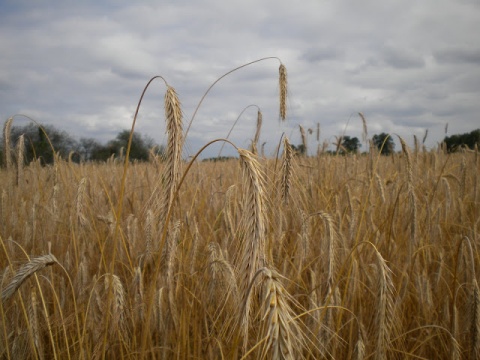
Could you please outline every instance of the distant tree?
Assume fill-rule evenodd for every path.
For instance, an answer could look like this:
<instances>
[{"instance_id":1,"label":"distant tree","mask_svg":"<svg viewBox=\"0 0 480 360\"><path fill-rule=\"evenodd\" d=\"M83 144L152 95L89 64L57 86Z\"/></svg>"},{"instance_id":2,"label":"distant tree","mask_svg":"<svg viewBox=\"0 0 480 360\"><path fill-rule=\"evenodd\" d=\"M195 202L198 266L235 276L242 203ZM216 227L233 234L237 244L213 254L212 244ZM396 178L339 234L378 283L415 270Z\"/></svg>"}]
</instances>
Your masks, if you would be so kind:
<instances>
[{"instance_id":1,"label":"distant tree","mask_svg":"<svg viewBox=\"0 0 480 360\"><path fill-rule=\"evenodd\" d=\"M17 140L23 133L25 136L25 153L24 155L27 162L30 162L37 159L41 160L42 164L48 164L53 163L54 157L54 152L66 159L71 151L77 151L78 147L78 142L67 133L58 129L51 125L42 125L41 127L33 123L31 123L24 126L12 126L11 133L12 145L15 146Z\"/></svg>"},{"instance_id":2,"label":"distant tree","mask_svg":"<svg viewBox=\"0 0 480 360\"><path fill-rule=\"evenodd\" d=\"M92 138L81 138L79 142L79 144L78 151L82 159L82 160L87 161L94 160L95 154L98 149L102 147L102 146L99 142Z\"/></svg>"},{"instance_id":3,"label":"distant tree","mask_svg":"<svg viewBox=\"0 0 480 360\"><path fill-rule=\"evenodd\" d=\"M380 151L382 155L389 155L393 153L395 148L395 144L392 137L389 134L383 133L379 134L375 134L372 138L373 143L376 148Z\"/></svg>"},{"instance_id":4,"label":"distant tree","mask_svg":"<svg viewBox=\"0 0 480 360\"><path fill-rule=\"evenodd\" d=\"M212 157L203 159L202 162L223 162L228 161L232 159L235 159L235 157L231 156L221 156L217 157Z\"/></svg>"},{"instance_id":5,"label":"distant tree","mask_svg":"<svg viewBox=\"0 0 480 360\"><path fill-rule=\"evenodd\" d=\"M125 156L131 131L127 130L123 130L117 134L116 138L110 141L104 146L94 143L86 141L85 145L90 148L91 156L91 160L99 160L103 161L106 160L113 155L116 156ZM150 149L156 147L156 153L160 153L163 152L164 148L155 144L154 140L149 137L134 133L133 136L129 155L129 159L132 160L148 161Z\"/></svg>"},{"instance_id":6,"label":"distant tree","mask_svg":"<svg viewBox=\"0 0 480 360\"><path fill-rule=\"evenodd\" d=\"M354 153L358 152L359 148L361 147L360 140L356 137L351 138L350 136L343 136L340 148L341 148L340 153Z\"/></svg>"},{"instance_id":7,"label":"distant tree","mask_svg":"<svg viewBox=\"0 0 480 360\"><path fill-rule=\"evenodd\" d=\"M446 145L448 152L455 152L463 146L467 146L471 149L475 148L475 144L480 147L480 129L477 129L469 133L458 134L447 137L445 137L444 142Z\"/></svg>"},{"instance_id":8,"label":"distant tree","mask_svg":"<svg viewBox=\"0 0 480 360\"><path fill-rule=\"evenodd\" d=\"M306 151L306 148L304 144L299 144L301 145L296 146L292 144L290 145L296 154L300 155L304 155Z\"/></svg>"}]
</instances>

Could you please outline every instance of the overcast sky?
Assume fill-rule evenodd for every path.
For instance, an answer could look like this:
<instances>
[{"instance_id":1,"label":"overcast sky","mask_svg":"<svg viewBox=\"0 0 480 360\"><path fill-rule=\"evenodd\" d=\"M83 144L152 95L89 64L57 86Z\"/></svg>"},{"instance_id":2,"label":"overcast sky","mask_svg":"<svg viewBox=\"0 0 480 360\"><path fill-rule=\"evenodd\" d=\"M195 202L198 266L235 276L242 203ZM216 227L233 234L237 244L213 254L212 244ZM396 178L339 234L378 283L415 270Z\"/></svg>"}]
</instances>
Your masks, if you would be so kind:
<instances>
[{"instance_id":1,"label":"overcast sky","mask_svg":"<svg viewBox=\"0 0 480 360\"><path fill-rule=\"evenodd\" d=\"M413 134L421 139L428 128L427 147L434 147L445 135L445 126L448 122L448 135L469 132L480 127L480 2L476 0L331 1L324 0L156 1L54 1L0 0L0 117L3 121L15 114L23 114L66 131L76 138L91 137L103 142L113 138L119 131L129 128L141 93L151 76L160 75L179 93L186 128L202 95L215 80L235 67L265 57L278 57L287 68L289 86L287 121L281 122L279 116L278 60L266 60L241 69L220 80L207 96L194 119L186 140L185 156L193 155L202 145L215 138L226 137L235 121L247 106L254 104L263 112L263 125L260 143L266 142L266 155L271 155L284 132L294 144L300 144L299 125L315 131L308 138L308 147L317 149L316 128L320 122L320 142L333 140L341 134L362 138L362 122L357 112L365 114L369 137L381 132L400 134L412 145ZM159 143L165 143L164 82L156 81L149 89L141 108L136 130L153 138ZM257 109L252 106L245 110L230 137L237 146L247 148L255 132ZM17 116L13 124L24 125L28 120ZM219 147L208 150L205 155L215 156Z\"/></svg>"}]
</instances>

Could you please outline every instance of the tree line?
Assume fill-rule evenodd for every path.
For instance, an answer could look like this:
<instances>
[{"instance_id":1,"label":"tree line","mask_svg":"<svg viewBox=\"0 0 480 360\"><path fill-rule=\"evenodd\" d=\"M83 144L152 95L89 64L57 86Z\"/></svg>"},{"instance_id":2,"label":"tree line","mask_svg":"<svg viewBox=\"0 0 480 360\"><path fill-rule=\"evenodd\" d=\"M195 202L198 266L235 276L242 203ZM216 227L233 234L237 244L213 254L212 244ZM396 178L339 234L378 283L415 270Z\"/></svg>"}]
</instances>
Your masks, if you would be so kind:
<instances>
[{"instance_id":1,"label":"tree line","mask_svg":"<svg viewBox=\"0 0 480 360\"><path fill-rule=\"evenodd\" d=\"M122 157L126 150L130 134L130 130L123 130L118 133L115 138L103 144L92 138L82 138L78 141L66 132L62 131L51 125L39 125L32 123L22 126L12 126L11 131L11 148L15 147L18 140L23 133L25 145L24 155L26 164L39 158L43 164L51 164L54 159L54 152L64 158L70 158L73 162L90 161L105 161L112 157ZM159 145L150 137L134 132L129 156L130 160L148 161L150 154L163 155L165 149L163 145ZM476 146L480 146L480 128L469 133L459 134L445 137L442 144L448 152L454 152L465 147L472 149ZM336 150L329 153L342 155L359 152L362 145L358 137L342 136L336 142ZM370 143L383 155L389 155L395 152L395 144L391 135L386 133L374 134ZM305 145L292 146L296 153L305 154L306 150ZM3 145L0 149L0 161L4 164Z\"/></svg>"},{"instance_id":2,"label":"tree line","mask_svg":"<svg viewBox=\"0 0 480 360\"><path fill-rule=\"evenodd\" d=\"M120 157L124 155L126 150L130 134L130 130L123 130L118 133L115 138L103 144L92 138L81 138L78 141L65 131L62 131L51 125L39 125L32 123L22 126L12 126L10 133L10 148L15 148L17 142L21 135L24 135L24 142L25 146L24 155L24 159L26 163L39 159L42 164L49 164L53 163L54 157L54 152L64 158L70 158L73 162L92 161L100 162L105 161L112 157ZM153 139L145 135L134 132L129 157L132 160L143 161L148 161L150 154L162 155L164 151L164 147L155 143ZM3 151L4 153L5 140L2 143L0 158L3 163L4 160Z\"/></svg>"},{"instance_id":3,"label":"tree line","mask_svg":"<svg viewBox=\"0 0 480 360\"><path fill-rule=\"evenodd\" d=\"M480 129L476 129L469 133L446 136L440 146L444 147L449 154L465 148L473 150L475 146L480 147ZM358 137L342 136L337 139L335 151L327 151L331 154L338 154L343 155L351 153L358 153L362 145ZM389 155L395 153L395 143L391 134L382 132L382 133L373 135L370 145L377 149L382 155ZM302 155L306 153L305 145L302 144L298 145L291 145L295 152Z\"/></svg>"}]
</instances>

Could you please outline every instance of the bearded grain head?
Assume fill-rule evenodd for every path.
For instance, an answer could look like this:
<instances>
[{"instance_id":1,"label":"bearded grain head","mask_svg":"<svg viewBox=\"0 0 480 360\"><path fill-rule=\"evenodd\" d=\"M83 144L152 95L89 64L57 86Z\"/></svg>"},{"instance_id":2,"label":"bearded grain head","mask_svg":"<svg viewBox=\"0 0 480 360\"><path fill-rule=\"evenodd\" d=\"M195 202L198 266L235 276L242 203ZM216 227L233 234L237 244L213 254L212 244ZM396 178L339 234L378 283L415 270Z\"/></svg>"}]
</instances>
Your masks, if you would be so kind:
<instances>
[{"instance_id":1,"label":"bearded grain head","mask_svg":"<svg viewBox=\"0 0 480 360\"><path fill-rule=\"evenodd\" d=\"M10 145L11 147L10 135L11 137L11 128L13 120L13 118L10 118L5 122L3 132L4 152L4 156L5 166L8 170L12 165L11 150Z\"/></svg>"},{"instance_id":2,"label":"bearded grain head","mask_svg":"<svg viewBox=\"0 0 480 360\"><path fill-rule=\"evenodd\" d=\"M172 194L175 190L180 176L180 166L183 141L183 127L181 105L176 92L174 88L169 86L165 96L165 111L167 126L168 138L167 155L166 153L167 161L167 174L166 178L167 182L167 188L170 189ZM169 197L169 204L172 200Z\"/></svg>"},{"instance_id":3,"label":"bearded grain head","mask_svg":"<svg viewBox=\"0 0 480 360\"><path fill-rule=\"evenodd\" d=\"M286 68L282 63L279 68L279 77L280 99L280 116L283 121L286 119L286 109L287 87L287 72Z\"/></svg>"},{"instance_id":4,"label":"bearded grain head","mask_svg":"<svg viewBox=\"0 0 480 360\"><path fill-rule=\"evenodd\" d=\"M14 295L14 294L19 288L27 279L38 271L48 266L59 263L53 254L49 254L42 256L38 257L31 260L27 263L22 266L16 273L13 278L10 282L3 290L1 295L2 303L6 301Z\"/></svg>"}]
</instances>

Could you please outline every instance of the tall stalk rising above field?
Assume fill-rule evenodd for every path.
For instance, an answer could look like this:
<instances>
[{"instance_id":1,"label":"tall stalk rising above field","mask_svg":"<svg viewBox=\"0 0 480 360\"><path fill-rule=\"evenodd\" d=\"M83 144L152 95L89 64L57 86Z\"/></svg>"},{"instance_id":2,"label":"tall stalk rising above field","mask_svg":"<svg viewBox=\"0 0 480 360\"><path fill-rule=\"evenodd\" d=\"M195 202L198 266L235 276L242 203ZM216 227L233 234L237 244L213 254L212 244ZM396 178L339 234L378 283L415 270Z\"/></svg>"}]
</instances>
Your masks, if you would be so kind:
<instances>
[{"instance_id":1,"label":"tall stalk rising above field","mask_svg":"<svg viewBox=\"0 0 480 360\"><path fill-rule=\"evenodd\" d=\"M161 215L160 219L162 223L164 222L169 209L172 204L174 195L181 175L181 156L183 144L182 121L182 113L179 99L174 88L170 86L168 86L165 96L165 113L167 125L168 139L168 143L166 151L166 169L164 177L164 193L162 203Z\"/></svg>"},{"instance_id":2,"label":"tall stalk rising above field","mask_svg":"<svg viewBox=\"0 0 480 360\"><path fill-rule=\"evenodd\" d=\"M11 116L5 123L3 131L4 151L4 156L5 166L7 170L11 167L12 160L11 158L10 139L11 127L13 119Z\"/></svg>"},{"instance_id":3,"label":"tall stalk rising above field","mask_svg":"<svg viewBox=\"0 0 480 360\"><path fill-rule=\"evenodd\" d=\"M255 158L252 153L244 149L238 149L241 161L242 167L244 171L243 176L245 185L244 196L244 203L243 230L244 234L243 243L239 251L237 260L241 276L239 280L242 293L242 300L245 310L242 316L241 320L244 331L244 347L248 339L248 326L250 314L250 296L248 296L248 289L257 271L267 265L265 244L266 230L266 220L265 216L266 212L265 204L264 179L259 162Z\"/></svg>"},{"instance_id":4,"label":"tall stalk rising above field","mask_svg":"<svg viewBox=\"0 0 480 360\"><path fill-rule=\"evenodd\" d=\"M284 148L282 156L282 169L281 188L282 200L285 205L287 205L289 201L289 195L290 191L292 170L293 152L292 146L291 146L287 137L284 137L283 144L284 142Z\"/></svg>"},{"instance_id":5,"label":"tall stalk rising above field","mask_svg":"<svg viewBox=\"0 0 480 360\"><path fill-rule=\"evenodd\" d=\"M282 63L279 68L279 76L280 98L280 116L282 120L286 120L286 109L287 87L287 72L286 68Z\"/></svg>"}]
</instances>

